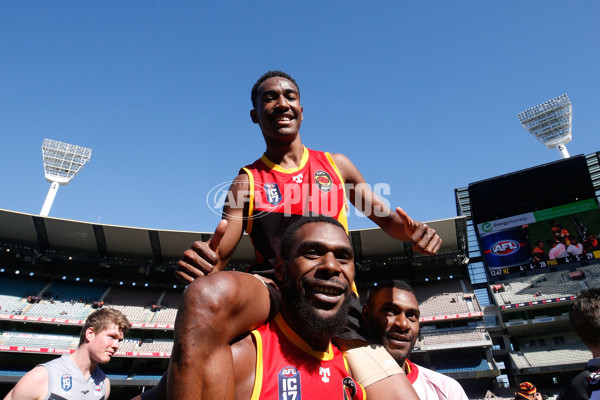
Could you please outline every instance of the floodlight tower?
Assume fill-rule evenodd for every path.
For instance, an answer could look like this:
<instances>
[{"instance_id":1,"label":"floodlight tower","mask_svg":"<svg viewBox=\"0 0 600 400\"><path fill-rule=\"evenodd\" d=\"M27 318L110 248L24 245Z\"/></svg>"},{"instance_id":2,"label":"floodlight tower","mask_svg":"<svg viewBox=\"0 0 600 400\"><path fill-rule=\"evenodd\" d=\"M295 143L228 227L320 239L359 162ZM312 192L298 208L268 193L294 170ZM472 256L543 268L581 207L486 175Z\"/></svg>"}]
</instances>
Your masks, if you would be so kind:
<instances>
[{"instance_id":1,"label":"floodlight tower","mask_svg":"<svg viewBox=\"0 0 600 400\"><path fill-rule=\"evenodd\" d=\"M45 175L46 180L51 183L51 185L40 213L41 216L48 216L51 207L55 198L59 185L67 185L91 157L91 149L65 143L48 139L44 139L42 146L42 151Z\"/></svg>"},{"instance_id":2,"label":"floodlight tower","mask_svg":"<svg viewBox=\"0 0 600 400\"><path fill-rule=\"evenodd\" d=\"M519 119L523 126L548 148L557 148L561 158L569 158L569 154L565 146L565 144L571 141L572 114L572 106L567 95L564 94L556 98L552 99L518 114Z\"/></svg>"}]
</instances>

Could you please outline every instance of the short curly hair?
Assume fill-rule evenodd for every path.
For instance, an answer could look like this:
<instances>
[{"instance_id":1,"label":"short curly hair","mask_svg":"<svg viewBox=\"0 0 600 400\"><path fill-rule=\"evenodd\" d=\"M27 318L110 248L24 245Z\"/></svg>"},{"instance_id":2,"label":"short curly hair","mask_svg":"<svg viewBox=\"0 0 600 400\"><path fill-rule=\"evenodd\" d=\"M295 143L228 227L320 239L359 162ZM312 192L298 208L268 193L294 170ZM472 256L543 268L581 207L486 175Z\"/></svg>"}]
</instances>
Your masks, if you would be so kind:
<instances>
[{"instance_id":1,"label":"short curly hair","mask_svg":"<svg viewBox=\"0 0 600 400\"><path fill-rule=\"evenodd\" d=\"M271 70L273 71L268 71L259 78L254 85L251 91L251 99L253 108L256 108L257 103L256 96L261 85L265 81L270 78L277 77L281 77L286 79L293 83L298 91L298 97L300 94L300 90L298 85L294 78L288 74L282 71L278 70Z\"/></svg>"}]
</instances>

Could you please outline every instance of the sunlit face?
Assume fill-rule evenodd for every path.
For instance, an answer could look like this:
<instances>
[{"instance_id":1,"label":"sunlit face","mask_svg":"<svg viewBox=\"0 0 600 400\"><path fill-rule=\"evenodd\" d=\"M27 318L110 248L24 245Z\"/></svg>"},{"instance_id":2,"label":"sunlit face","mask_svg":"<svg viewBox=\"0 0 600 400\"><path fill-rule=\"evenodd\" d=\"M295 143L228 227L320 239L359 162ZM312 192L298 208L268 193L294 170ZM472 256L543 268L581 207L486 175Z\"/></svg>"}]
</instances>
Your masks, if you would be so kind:
<instances>
[{"instance_id":1,"label":"sunlit face","mask_svg":"<svg viewBox=\"0 0 600 400\"><path fill-rule=\"evenodd\" d=\"M348 237L343 229L330 223L318 222L304 224L296 233L296 239L289 253L289 259L284 267L286 271L284 281L293 295L310 305L314 312L324 318L328 318L334 315L339 311L350 294L354 275L354 262L353 251Z\"/></svg>"},{"instance_id":2,"label":"sunlit face","mask_svg":"<svg viewBox=\"0 0 600 400\"><path fill-rule=\"evenodd\" d=\"M256 108L251 111L251 117L254 123L260 126L266 140L272 140L278 142L291 142L298 134L303 117L303 109L300 104L299 92L296 86L292 82L285 78L281 77L273 77L264 81L259 88L256 95Z\"/></svg>"},{"instance_id":3,"label":"sunlit face","mask_svg":"<svg viewBox=\"0 0 600 400\"><path fill-rule=\"evenodd\" d=\"M363 317L376 337L393 357L401 366L410 354L418 337L419 329L419 318L420 314L418 302L415 296L410 292L396 288L386 287L373 294L363 310Z\"/></svg>"},{"instance_id":4,"label":"sunlit face","mask_svg":"<svg viewBox=\"0 0 600 400\"><path fill-rule=\"evenodd\" d=\"M110 324L107 328L97 333L90 327L86 332L86 337L89 343L89 350L92 361L102 364L109 362L110 360L118 349L123 339L123 333L116 324Z\"/></svg>"}]
</instances>

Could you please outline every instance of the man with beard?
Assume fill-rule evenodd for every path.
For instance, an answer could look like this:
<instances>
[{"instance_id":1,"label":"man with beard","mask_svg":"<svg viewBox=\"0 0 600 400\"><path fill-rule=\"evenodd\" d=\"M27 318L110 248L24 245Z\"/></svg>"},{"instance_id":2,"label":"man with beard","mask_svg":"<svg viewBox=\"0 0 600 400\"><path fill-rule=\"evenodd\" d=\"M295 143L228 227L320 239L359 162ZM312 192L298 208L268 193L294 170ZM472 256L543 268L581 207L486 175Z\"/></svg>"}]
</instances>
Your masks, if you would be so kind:
<instances>
[{"instance_id":1,"label":"man with beard","mask_svg":"<svg viewBox=\"0 0 600 400\"><path fill-rule=\"evenodd\" d=\"M307 149L302 143L299 130L304 117L298 85L292 77L282 71L269 71L257 80L251 92L252 109L250 113L252 121L260 127L266 146L265 154L254 163L242 168L230 187L223 209L223 220L218 226L212 239L207 242L195 242L178 264L177 276L186 283L224 269L245 231L250 235L257 257L257 263L251 267L249 272L271 277L280 246L283 230L303 215L315 213L328 215L340 221L347 231L346 198L394 239L411 242L413 250L428 255L436 254L443 242L433 228L411 218L400 207L393 211L368 186L359 170L346 156ZM255 279L248 276L238 276L212 292L212 298L223 295L216 303L221 303L220 313L235 312L236 319L231 330L240 334L266 322L271 311L268 293ZM191 350L196 340L192 336L198 319L207 318L205 310L197 310L204 315L195 316L192 307L183 304L187 313L182 313L175 334L182 341L174 350L171 363L170 382L180 378L187 371L202 369L227 373L231 368L226 354L205 359L198 356ZM373 377L372 370L365 371L369 379L358 378L367 388L370 397L397 399L394 395L387 397L393 378L401 368L382 365L379 374ZM372 350L357 332L360 318L360 306L358 298L353 298L353 305L348 319L350 328L342 336L348 347L362 346L361 350L349 350L353 353ZM236 310L222 310L232 304L228 297L230 293L243 294L250 292ZM364 356L359 356L354 367L354 356L348 356L349 362L357 376ZM210 281L202 285L189 286L188 292L198 291L201 299Z\"/></svg>"},{"instance_id":2,"label":"man with beard","mask_svg":"<svg viewBox=\"0 0 600 400\"><path fill-rule=\"evenodd\" d=\"M228 328L228 323L234 321L228 310L239 307L233 295L227 308L214 301L220 298L205 290L201 305L195 292L186 292L177 318L191 306L209 310L208 315L223 310L222 321L208 328L202 319L197 322L202 335L196 335L195 354L200 357L227 356L227 350L234 370L229 370L230 376L223 376L222 372L190 370L187 375L189 380L174 386L169 381L168 398L221 399L274 399L329 399L333 398L360 399L364 397L363 389L351 378L340 350L331 343L332 336L344 329L354 273L354 258L351 244L343 226L332 218L319 216L302 218L289 227L282 240L282 250L274 269L275 277L281 281L281 312L270 322L230 345L234 337L229 336L236 331ZM228 279L234 279L244 274L235 272L218 272L193 282L192 286L209 279L213 289L226 288ZM174 348L186 352L180 345L176 334ZM263 282L256 279L260 286ZM407 383L407 390L412 391ZM405 398L410 398L410 391Z\"/></svg>"},{"instance_id":3,"label":"man with beard","mask_svg":"<svg viewBox=\"0 0 600 400\"><path fill-rule=\"evenodd\" d=\"M403 369L421 400L432 399L446 399L469 400L458 382L451 378L413 363L408 360L419 334L419 320L420 314L419 305L413 290L407 283L397 280L390 280L378 284L371 292L367 303L363 308L363 318L371 330L374 341L381 343Z\"/></svg>"}]
</instances>

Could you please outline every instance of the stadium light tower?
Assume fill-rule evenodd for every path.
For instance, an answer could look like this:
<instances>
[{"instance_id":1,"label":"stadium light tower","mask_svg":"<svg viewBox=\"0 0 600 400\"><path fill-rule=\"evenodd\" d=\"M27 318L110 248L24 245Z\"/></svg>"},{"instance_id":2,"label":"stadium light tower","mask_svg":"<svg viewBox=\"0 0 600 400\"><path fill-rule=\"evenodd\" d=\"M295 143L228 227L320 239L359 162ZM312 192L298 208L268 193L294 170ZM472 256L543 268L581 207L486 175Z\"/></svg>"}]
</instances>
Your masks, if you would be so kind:
<instances>
[{"instance_id":1,"label":"stadium light tower","mask_svg":"<svg viewBox=\"0 0 600 400\"><path fill-rule=\"evenodd\" d=\"M67 185L87 162L91 156L91 149L65 143L48 139L44 139L42 146L42 151L45 175L46 180L51 183L51 185L40 213L41 216L48 216L51 207L55 198L59 185Z\"/></svg>"},{"instance_id":2,"label":"stadium light tower","mask_svg":"<svg viewBox=\"0 0 600 400\"><path fill-rule=\"evenodd\" d=\"M556 98L552 99L518 114L519 119L523 126L548 148L557 148L561 158L569 158L569 154L565 146L565 144L571 141L572 116L572 106L567 95L564 94Z\"/></svg>"}]
</instances>

